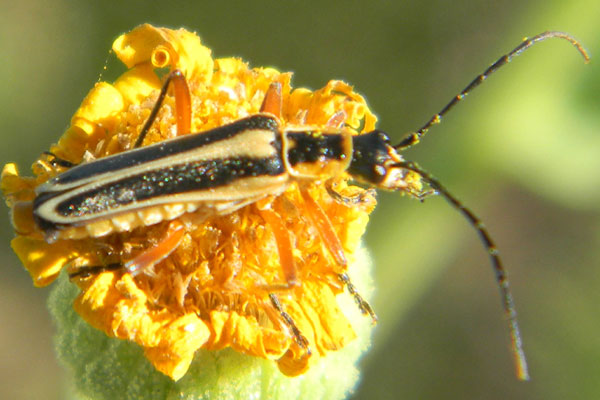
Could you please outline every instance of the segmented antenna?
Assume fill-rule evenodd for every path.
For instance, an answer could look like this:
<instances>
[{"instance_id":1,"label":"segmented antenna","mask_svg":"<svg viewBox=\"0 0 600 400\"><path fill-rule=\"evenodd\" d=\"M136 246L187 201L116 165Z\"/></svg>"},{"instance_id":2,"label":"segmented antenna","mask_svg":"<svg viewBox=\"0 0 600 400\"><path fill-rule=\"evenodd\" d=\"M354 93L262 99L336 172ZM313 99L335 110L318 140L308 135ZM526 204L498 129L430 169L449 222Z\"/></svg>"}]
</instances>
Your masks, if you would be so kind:
<instances>
[{"instance_id":1,"label":"segmented antenna","mask_svg":"<svg viewBox=\"0 0 600 400\"><path fill-rule=\"evenodd\" d=\"M579 52L583 56L585 63L589 62L590 58L585 48L573 37L567 33L555 31L547 31L530 38L526 38L518 46L508 53L502 56L482 73L474 79L458 94L437 113L424 125L420 129L404 138L400 143L394 146L396 150L400 151L417 144L420 140L432 126L441 122L442 117L446 114L458 103L462 100L474 89L478 86L492 74L502 67L510 62L512 58L518 56L534 44L550 38L558 38L566 40L572 44Z\"/></svg>"},{"instance_id":2,"label":"segmented antenna","mask_svg":"<svg viewBox=\"0 0 600 400\"><path fill-rule=\"evenodd\" d=\"M520 331L518 324L516 311L513 298L510 291L507 273L503 266L499 253L487 229L482 222L470 209L466 207L453 195L436 179L429 173L421 168L416 163L409 161L394 164L394 166L412 171L420 175L422 179L439 194L440 194L456 209L463 215L476 230L481 240L489 255L490 259L500 291L504 313L509 325L509 329L511 344L511 349L515 365L517 378L521 380L529 380L529 376L526 358L524 353Z\"/></svg>"}]
</instances>

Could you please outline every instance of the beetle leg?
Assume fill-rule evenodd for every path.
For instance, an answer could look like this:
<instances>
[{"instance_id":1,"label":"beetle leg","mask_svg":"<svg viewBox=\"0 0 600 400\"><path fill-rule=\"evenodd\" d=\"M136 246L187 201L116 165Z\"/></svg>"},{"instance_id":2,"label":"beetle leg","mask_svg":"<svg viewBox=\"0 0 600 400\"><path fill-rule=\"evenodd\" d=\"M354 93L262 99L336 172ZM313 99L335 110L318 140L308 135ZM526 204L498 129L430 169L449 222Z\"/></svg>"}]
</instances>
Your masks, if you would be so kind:
<instances>
[{"instance_id":1,"label":"beetle leg","mask_svg":"<svg viewBox=\"0 0 600 400\"><path fill-rule=\"evenodd\" d=\"M309 191L303 189L301 192L302 197L307 207L308 215L310 219L317 229L326 247L334 259L337 265L344 268L347 266L347 262L342 244L333 227L332 223L323 210L308 192Z\"/></svg>"},{"instance_id":2,"label":"beetle leg","mask_svg":"<svg viewBox=\"0 0 600 400\"><path fill-rule=\"evenodd\" d=\"M272 82L267 90L262 104L259 112L267 112L272 114L278 118L281 118L282 106L282 96L281 92L282 88L280 82Z\"/></svg>"},{"instance_id":3,"label":"beetle leg","mask_svg":"<svg viewBox=\"0 0 600 400\"><path fill-rule=\"evenodd\" d=\"M342 273L338 275L339 280L347 287L348 291L353 297L362 314L370 316L374 325L378 319L373 309L370 305L358 292L356 288L346 273Z\"/></svg>"},{"instance_id":4,"label":"beetle leg","mask_svg":"<svg viewBox=\"0 0 600 400\"><path fill-rule=\"evenodd\" d=\"M169 76L173 85L173 91L175 100L177 131L177 135L187 134L191 132L192 107L190 90L185 77L180 70L173 70ZM164 84L168 86L168 81Z\"/></svg>"},{"instance_id":5,"label":"beetle leg","mask_svg":"<svg viewBox=\"0 0 600 400\"><path fill-rule=\"evenodd\" d=\"M325 186L328 193L335 201L339 203L349 207L358 205L364 203L368 197L375 197L376 191L371 188L351 196L347 196L340 193L335 190L334 184L331 180L326 182Z\"/></svg>"},{"instance_id":6,"label":"beetle leg","mask_svg":"<svg viewBox=\"0 0 600 400\"><path fill-rule=\"evenodd\" d=\"M124 265L121 263L110 263L110 264L98 266L85 266L77 268L74 272L69 273L69 279L78 278L85 278L89 277L93 275L97 275L103 272L121 269Z\"/></svg>"},{"instance_id":7,"label":"beetle leg","mask_svg":"<svg viewBox=\"0 0 600 400\"><path fill-rule=\"evenodd\" d=\"M411 195L419 201L423 203L428 197L438 195L439 193L437 190L433 189L427 189L429 190L425 190L419 191L415 193L410 193Z\"/></svg>"},{"instance_id":8,"label":"beetle leg","mask_svg":"<svg viewBox=\"0 0 600 400\"><path fill-rule=\"evenodd\" d=\"M46 155L52 157L52 159L48 161L52 166L59 166L65 168L70 168L77 165L77 164L61 158L57 156L53 153L49 151L45 151L41 154Z\"/></svg>"},{"instance_id":9,"label":"beetle leg","mask_svg":"<svg viewBox=\"0 0 600 400\"><path fill-rule=\"evenodd\" d=\"M297 270L292 250L292 245L290 235L281 217L270 208L270 204L257 207L262 217L271 228L276 240L281 265L286 282L282 284L266 285L267 290L284 290L300 285L297 275Z\"/></svg>"},{"instance_id":10,"label":"beetle leg","mask_svg":"<svg viewBox=\"0 0 600 400\"><path fill-rule=\"evenodd\" d=\"M278 312L281 318L291 331L297 344L302 348L306 350L306 355L310 356L311 352L308 340L304 337L292 318L284 309L278 298L274 293L270 293L269 297L273 306Z\"/></svg>"},{"instance_id":11,"label":"beetle leg","mask_svg":"<svg viewBox=\"0 0 600 400\"><path fill-rule=\"evenodd\" d=\"M135 276L141 272L147 272L155 265L170 255L179 245L185 232L184 227L180 222L174 221L170 223L164 238L159 243L130 260L124 263L120 262L97 266L85 266L77 268L74 272L69 273L70 278L82 277L83 278L98 274L102 272L114 270L123 269L127 272Z\"/></svg>"},{"instance_id":12,"label":"beetle leg","mask_svg":"<svg viewBox=\"0 0 600 400\"><path fill-rule=\"evenodd\" d=\"M258 204L258 209L261 215L274 232L281 264L286 281L284 284L272 284L264 287L268 290L286 290L298 285L296 264L293 257L291 239L281 217L270 208L270 202L265 205ZM285 324L292 333L297 344L306 351L306 356L310 356L311 352L308 340L304 337L292 318L283 308L276 294L269 292L269 297L273 306Z\"/></svg>"},{"instance_id":13,"label":"beetle leg","mask_svg":"<svg viewBox=\"0 0 600 400\"><path fill-rule=\"evenodd\" d=\"M141 272L145 272L170 255L179 245L185 233L184 227L179 221L172 221L169 225L166 235L162 240L153 247L137 256L123 265L125 270L135 276Z\"/></svg>"},{"instance_id":14,"label":"beetle leg","mask_svg":"<svg viewBox=\"0 0 600 400\"><path fill-rule=\"evenodd\" d=\"M191 129L191 96L187 81L181 70L175 69L167 75L165 82L162 87L157 100L133 147L137 148L141 146L145 137L156 118L166 95L170 83L173 83L173 89L175 100L175 110L178 135L189 133Z\"/></svg>"},{"instance_id":15,"label":"beetle leg","mask_svg":"<svg viewBox=\"0 0 600 400\"><path fill-rule=\"evenodd\" d=\"M334 229L331 221L319 205L306 190L301 190L302 196L307 207L308 214L313 223L316 227L326 247L336 262L338 266L343 267L344 271L347 265L347 261L345 255L341 242ZM362 313L370 315L374 323L377 321L377 317L369 304L358 292L348 276L345 272L338 272L338 279L345 285L357 304Z\"/></svg>"}]
</instances>

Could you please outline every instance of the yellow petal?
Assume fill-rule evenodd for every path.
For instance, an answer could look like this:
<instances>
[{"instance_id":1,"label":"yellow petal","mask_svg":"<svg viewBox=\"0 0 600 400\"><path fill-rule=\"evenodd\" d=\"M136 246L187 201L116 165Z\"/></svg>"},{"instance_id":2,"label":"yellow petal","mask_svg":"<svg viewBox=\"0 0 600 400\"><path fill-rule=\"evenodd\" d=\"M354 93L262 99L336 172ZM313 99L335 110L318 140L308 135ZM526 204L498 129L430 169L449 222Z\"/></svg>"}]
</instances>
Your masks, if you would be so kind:
<instances>
[{"instance_id":1,"label":"yellow petal","mask_svg":"<svg viewBox=\"0 0 600 400\"><path fill-rule=\"evenodd\" d=\"M31 178L25 178L20 176L16 164L12 163L8 163L3 168L1 176L0 187L9 207L11 207L17 201L25 201L32 200L35 196L34 190L36 185L35 179Z\"/></svg>"},{"instance_id":2,"label":"yellow petal","mask_svg":"<svg viewBox=\"0 0 600 400\"><path fill-rule=\"evenodd\" d=\"M79 251L68 241L61 241L60 243L50 244L41 239L35 239L22 236L18 236L11 241L11 246L31 276L35 286L41 287L49 284L56 279L62 268L71 260L75 258L79 255Z\"/></svg>"},{"instance_id":3,"label":"yellow petal","mask_svg":"<svg viewBox=\"0 0 600 400\"><path fill-rule=\"evenodd\" d=\"M206 324L196 314L186 314L173 322L163 327L160 332L161 340L157 346L146 348L145 354L152 364L160 371L169 376L174 380L180 379L187 371L197 349L201 348L210 337L210 331Z\"/></svg>"},{"instance_id":4,"label":"yellow petal","mask_svg":"<svg viewBox=\"0 0 600 400\"><path fill-rule=\"evenodd\" d=\"M291 341L290 337L286 333L260 327L255 318L241 316L235 312L230 312L212 311L210 314L210 320L212 328L214 332L210 342L209 348L214 349L220 349L229 346L231 346L237 350L247 354L270 359L279 359L287 350Z\"/></svg>"},{"instance_id":5,"label":"yellow petal","mask_svg":"<svg viewBox=\"0 0 600 400\"><path fill-rule=\"evenodd\" d=\"M181 69L187 78L193 77L203 83L211 80L213 69L213 61L210 55L211 50L202 45L198 36L183 29L175 30L154 27L148 24L144 24L117 38L113 44L113 50L128 68L151 61L155 67L164 67L169 66Z\"/></svg>"},{"instance_id":6,"label":"yellow petal","mask_svg":"<svg viewBox=\"0 0 600 400\"><path fill-rule=\"evenodd\" d=\"M114 84L114 86L121 94L125 102L129 104L139 104L142 102L153 92L160 89L162 84L158 76L154 73L152 65L148 63L143 63L136 66L121 75Z\"/></svg>"},{"instance_id":7,"label":"yellow petal","mask_svg":"<svg viewBox=\"0 0 600 400\"><path fill-rule=\"evenodd\" d=\"M100 82L90 91L72 118L71 122L71 126L63 135L60 139L57 145L52 147L51 151L60 157L76 162L80 161L86 149L94 149L97 142L104 137L106 130L111 128L117 123L118 115L125 107L123 96L114 86L104 82Z\"/></svg>"}]
</instances>

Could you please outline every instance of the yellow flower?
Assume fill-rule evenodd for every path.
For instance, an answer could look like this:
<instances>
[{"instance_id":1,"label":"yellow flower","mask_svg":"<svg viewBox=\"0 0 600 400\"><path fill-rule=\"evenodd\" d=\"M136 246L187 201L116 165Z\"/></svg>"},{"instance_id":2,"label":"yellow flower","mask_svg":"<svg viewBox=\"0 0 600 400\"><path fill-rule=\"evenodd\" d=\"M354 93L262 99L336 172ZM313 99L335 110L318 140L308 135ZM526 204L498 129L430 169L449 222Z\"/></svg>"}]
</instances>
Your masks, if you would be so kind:
<instances>
[{"instance_id":1,"label":"yellow flower","mask_svg":"<svg viewBox=\"0 0 600 400\"><path fill-rule=\"evenodd\" d=\"M354 331L335 299L345 289L339 278L340 268L325 248L319 233L309 219L297 185L292 184L283 194L271 200L271 209L281 217L294 242L294 256L301 285L278 293L279 302L308 342L308 347L301 345L270 300L268 287L285 282L273 230L253 204L225 216L213 216L189 226L179 247L149 273L132 276L119 270L73 279L81 291L75 302L74 308L87 322L111 336L135 342L143 348L145 355L158 370L176 380L185 375L197 349L216 350L230 348L242 353L275 361L284 374L294 376L303 373L329 352L341 349L356 337ZM194 33L143 25L117 39L113 45L114 52L129 69L113 84L102 82L95 85L72 118L71 125L50 151L58 157L77 164L91 158L99 158L131 149L156 100L162 84L157 68L181 69L187 79L192 96L192 132L199 132L218 127L257 112L271 82L280 82L282 86L282 124L324 126L336 113L345 112L345 125L357 134L361 126L364 131L373 130L376 119L366 106L364 99L343 82L333 80L320 90L291 89L291 73L282 73L270 68L249 68L245 62L236 58L214 59ZM72 238L48 244L33 220L31 200L35 198L35 188L62 170L43 156L33 164L34 177L21 177L14 164L7 164L2 173L2 190L12 211L16 234L11 244L38 287L51 283L66 266L72 271L82 266L125 262L164 236L168 223L164 222L98 238L82 237L81 232L74 232ZM334 201L321 184L312 184L308 192L330 219L351 263L375 201L368 193L360 204L349 207ZM176 135L172 98L168 97L144 143L154 143ZM363 189L347 185L347 177L341 176L335 189L346 195L362 193Z\"/></svg>"}]
</instances>

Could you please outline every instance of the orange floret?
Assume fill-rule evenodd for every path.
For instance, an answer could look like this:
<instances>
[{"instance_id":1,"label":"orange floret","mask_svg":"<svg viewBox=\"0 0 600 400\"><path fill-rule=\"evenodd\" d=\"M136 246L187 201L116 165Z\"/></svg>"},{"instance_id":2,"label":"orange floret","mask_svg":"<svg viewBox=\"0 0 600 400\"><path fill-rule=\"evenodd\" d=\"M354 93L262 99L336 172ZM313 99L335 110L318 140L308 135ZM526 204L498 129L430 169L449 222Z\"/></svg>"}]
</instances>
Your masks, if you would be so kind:
<instances>
[{"instance_id":1,"label":"orange floret","mask_svg":"<svg viewBox=\"0 0 600 400\"><path fill-rule=\"evenodd\" d=\"M90 324L112 336L137 342L156 368L176 380L185 374L197 348L218 349L230 347L245 354L275 360L283 373L291 376L301 374L320 357L342 348L355 337L352 327L338 306L336 296L344 289L338 277L339 267L325 248L319 234L307 216L298 186L294 183L271 203L272 210L280 215L292 238L300 286L277 293L282 305L309 343L310 353L299 344L272 304L264 287L285 282L273 231L253 204L225 216L214 216L187 226L181 245L149 273L133 277L119 270L73 279L82 291L75 303L75 310ZM131 149L155 102L162 83L156 68L180 69L187 79L192 96L192 132L199 132L220 126L258 112L268 87L274 81L281 82L283 103L282 124L324 126L336 113L345 112L345 125L351 129L373 130L376 119L352 87L340 81L332 81L320 90L291 89L291 73L282 73L270 68L250 68L242 60L231 58L214 60L195 34L187 31L158 28L145 24L118 38L113 45L114 52L129 69L113 84L102 82L95 85L72 118L71 125L50 151L59 157L75 163ZM11 245L38 286L46 285L54 280L62 269L127 261L161 239L168 227L166 222L104 237L57 241L49 245L35 225L31 209L22 205L35 198L35 187L61 171L43 156L33 164L34 178L21 177L14 164L6 164L2 174L2 190L12 210L16 233ZM314 184L308 191L330 219L350 261L376 202L368 192L361 204L350 207L334 201L321 184ZM176 135L172 98L168 97L144 143L158 142ZM336 190L349 196L363 192L359 187L347 186L346 177L340 177Z\"/></svg>"}]
</instances>

